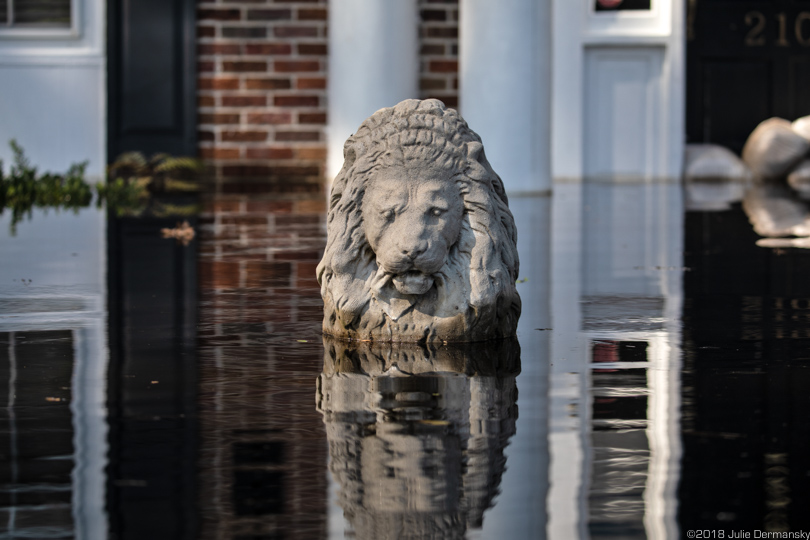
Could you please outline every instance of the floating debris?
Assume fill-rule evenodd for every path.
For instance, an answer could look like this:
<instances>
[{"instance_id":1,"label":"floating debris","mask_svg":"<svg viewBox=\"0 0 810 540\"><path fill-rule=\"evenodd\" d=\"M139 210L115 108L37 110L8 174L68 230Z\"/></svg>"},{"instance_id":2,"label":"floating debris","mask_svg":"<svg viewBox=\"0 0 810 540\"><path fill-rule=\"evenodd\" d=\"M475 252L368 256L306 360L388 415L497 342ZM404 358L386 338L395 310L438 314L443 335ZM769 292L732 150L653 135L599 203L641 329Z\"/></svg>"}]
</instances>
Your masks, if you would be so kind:
<instances>
[{"instance_id":1,"label":"floating debris","mask_svg":"<svg viewBox=\"0 0 810 540\"><path fill-rule=\"evenodd\" d=\"M178 243L182 243L182 245L186 246L195 238L195 232L188 222L187 220L182 223L178 223L175 228L163 228L161 231L163 238L172 238L176 239Z\"/></svg>"}]
</instances>

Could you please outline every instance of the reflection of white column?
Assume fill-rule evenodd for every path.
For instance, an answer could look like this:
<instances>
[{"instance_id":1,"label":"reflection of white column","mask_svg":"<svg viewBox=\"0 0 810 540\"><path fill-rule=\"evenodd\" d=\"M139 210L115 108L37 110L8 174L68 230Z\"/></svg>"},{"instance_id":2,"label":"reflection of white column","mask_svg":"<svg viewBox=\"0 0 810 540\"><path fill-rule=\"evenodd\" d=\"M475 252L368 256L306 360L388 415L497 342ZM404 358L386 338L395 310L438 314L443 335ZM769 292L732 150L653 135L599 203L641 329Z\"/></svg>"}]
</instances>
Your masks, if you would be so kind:
<instances>
[{"instance_id":1,"label":"reflection of white column","mask_svg":"<svg viewBox=\"0 0 810 540\"><path fill-rule=\"evenodd\" d=\"M340 170L343 160L342 148L346 138L355 132L363 120L379 109L392 106L404 99L418 97L418 14L416 0L381 1L377 0L330 0L329 22L328 113L329 118L327 175L330 181Z\"/></svg>"},{"instance_id":2,"label":"reflection of white column","mask_svg":"<svg viewBox=\"0 0 810 540\"><path fill-rule=\"evenodd\" d=\"M10 481L11 485L16 485L19 480L19 469L16 412L15 410L16 394L17 364L16 353L16 340L14 332L9 332L9 349L8 353L9 359L8 401L7 406L9 422L9 452L11 468ZM7 528L13 537L16 527L16 514L17 510L16 499L16 495L12 495L12 504L10 504Z\"/></svg>"},{"instance_id":3,"label":"reflection of white column","mask_svg":"<svg viewBox=\"0 0 810 540\"><path fill-rule=\"evenodd\" d=\"M107 316L105 310L107 303L107 275L102 269L91 286L96 298L95 313L87 313L87 319L74 330L75 363L73 372L71 409L73 418L75 468L72 474L73 486L73 510L76 538L107 538L108 528L108 518L106 510L106 470L108 449L107 392L107 375L109 363L109 353L107 345ZM88 264L96 263L99 269L107 268L106 212L99 210L93 216L96 225L94 243L96 247L95 258L88 254Z\"/></svg>"},{"instance_id":4,"label":"reflection of white column","mask_svg":"<svg viewBox=\"0 0 810 540\"><path fill-rule=\"evenodd\" d=\"M649 425L647 433L651 452L647 485L645 491L645 527L649 538L676 538L678 534L677 513L677 491L682 451L680 431L681 385L680 373L682 368L681 330L680 323L683 299L683 213L683 193L679 184L668 184L660 187L664 194L663 199L670 202L660 216L669 232L661 230L658 243L665 252L661 254L661 266L668 269L662 276L661 287L665 302L664 306L665 330L667 346L660 356L661 363L648 372L648 383L650 390L648 410Z\"/></svg>"},{"instance_id":5,"label":"reflection of white column","mask_svg":"<svg viewBox=\"0 0 810 540\"><path fill-rule=\"evenodd\" d=\"M521 373L517 379L519 412L514 435L505 451L507 460L497 504L487 512L480 538L524 538L541 539L546 537L547 509L551 508L549 497L549 427L548 404L549 382L550 298L550 215L551 201L549 196L527 197L510 197L509 203L518 231L518 248L520 259L520 282L517 286L522 302L522 312L518 328L518 336L521 347Z\"/></svg>"},{"instance_id":6,"label":"reflection of white column","mask_svg":"<svg viewBox=\"0 0 810 540\"><path fill-rule=\"evenodd\" d=\"M73 393L71 404L74 432L75 467L72 473L73 491L73 513L76 538L107 538L106 495L106 472L108 444L107 439L108 427L106 415L106 381L108 358L106 343L106 318L100 317L87 323L85 327L74 330L75 363L72 383Z\"/></svg>"},{"instance_id":7,"label":"reflection of white column","mask_svg":"<svg viewBox=\"0 0 810 540\"><path fill-rule=\"evenodd\" d=\"M582 258L583 234L582 227L583 187L581 183L555 183L552 213L551 260L551 319L553 330L550 360L549 418L550 484L548 499L549 522L547 529L549 538L587 538L587 509L585 505L587 479L584 467L589 438L588 359L588 339L581 334Z\"/></svg>"},{"instance_id":8,"label":"reflection of white column","mask_svg":"<svg viewBox=\"0 0 810 540\"><path fill-rule=\"evenodd\" d=\"M461 0L459 29L460 47L459 85L460 89L460 111L471 127L482 137L489 161L504 181L507 191L536 192L550 190L549 158L551 41L550 0Z\"/></svg>"},{"instance_id":9,"label":"reflection of white column","mask_svg":"<svg viewBox=\"0 0 810 540\"><path fill-rule=\"evenodd\" d=\"M552 295L554 339L552 346L550 420L551 486L549 494L549 537L585 537L589 515L588 494L594 472L591 433L591 371L590 344L593 339L647 342L649 362L631 365L637 368L646 368L649 395L646 434L650 452L644 496L644 525L649 538L673 538L677 536L676 506L680 454L680 319L682 299L683 208L680 184L663 182L614 185L600 182L555 184L553 230ZM625 324L631 320L650 322L650 329ZM595 328L588 324L587 314L601 324ZM600 297L606 311L593 310ZM591 300L591 310L581 308L583 299ZM616 369L632 367L628 364L615 364ZM612 325L605 315L616 316Z\"/></svg>"},{"instance_id":10,"label":"reflection of white column","mask_svg":"<svg viewBox=\"0 0 810 540\"><path fill-rule=\"evenodd\" d=\"M670 334L669 341L668 355L661 359L667 366L653 367L648 372L649 399L648 412L649 420L647 434L650 447L650 460L644 496L645 506L644 523L649 538L676 538L678 534L677 513L677 492L680 470L681 447L680 440L680 378L681 354L680 343L674 343L678 336Z\"/></svg>"},{"instance_id":11,"label":"reflection of white column","mask_svg":"<svg viewBox=\"0 0 810 540\"><path fill-rule=\"evenodd\" d=\"M92 206L75 214L68 212L55 213L35 208L33 220L22 223L15 237L0 234L0 252L6 257L0 267L0 295L28 308L24 313L0 313L0 332L58 330L72 330L74 349L70 410L72 415L74 454L74 469L72 473L72 511L76 538L103 539L107 537L108 521L106 511L106 469L108 448L108 426L106 413L107 369L108 365L106 303L106 211ZM64 311L48 311L54 304L54 299L72 305L72 309ZM24 286L13 283L21 276L27 276L34 285ZM0 229L8 229L10 216L0 216Z\"/></svg>"}]
</instances>

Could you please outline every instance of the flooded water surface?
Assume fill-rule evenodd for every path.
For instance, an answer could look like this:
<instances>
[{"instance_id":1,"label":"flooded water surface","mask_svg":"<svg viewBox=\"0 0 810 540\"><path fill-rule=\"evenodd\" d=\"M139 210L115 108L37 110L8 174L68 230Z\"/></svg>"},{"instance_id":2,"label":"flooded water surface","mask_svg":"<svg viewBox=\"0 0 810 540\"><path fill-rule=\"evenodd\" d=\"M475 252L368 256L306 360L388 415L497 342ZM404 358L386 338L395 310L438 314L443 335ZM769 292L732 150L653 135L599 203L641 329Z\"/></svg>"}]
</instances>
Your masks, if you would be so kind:
<instances>
[{"instance_id":1,"label":"flooded water surface","mask_svg":"<svg viewBox=\"0 0 810 540\"><path fill-rule=\"evenodd\" d=\"M62 213L37 209L12 232L8 212L0 218L0 538L337 539L432 538L682 538L692 531L810 531L810 250L761 247L739 204L720 210L686 209L681 184L558 184L550 197L513 196L509 201L519 230L521 316L517 340L468 346L421 348L335 342L321 336L322 301L314 272L325 244L325 205L323 199L266 199L235 194L202 197L200 214L188 220L196 235L187 245L169 233L188 217L116 217L94 207Z\"/></svg>"}]
</instances>

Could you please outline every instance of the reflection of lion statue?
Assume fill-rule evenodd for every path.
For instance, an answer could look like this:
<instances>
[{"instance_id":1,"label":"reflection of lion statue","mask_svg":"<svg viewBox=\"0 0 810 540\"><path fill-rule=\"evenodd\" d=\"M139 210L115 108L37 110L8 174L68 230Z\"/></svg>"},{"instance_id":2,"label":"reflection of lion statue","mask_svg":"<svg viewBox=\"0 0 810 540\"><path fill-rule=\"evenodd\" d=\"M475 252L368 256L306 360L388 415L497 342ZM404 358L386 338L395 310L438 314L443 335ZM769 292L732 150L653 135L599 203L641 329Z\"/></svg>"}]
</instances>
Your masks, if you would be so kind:
<instances>
[{"instance_id":1,"label":"reflection of lion statue","mask_svg":"<svg viewBox=\"0 0 810 540\"><path fill-rule=\"evenodd\" d=\"M442 345L436 347L394 343L349 343L324 338L324 370L317 380L316 407L323 417L329 447L331 476L340 488L337 499L356 539L468 539L467 531L482 528L485 512L494 505L507 463L505 449L516 432L518 414L516 377L520 367L518 340L502 340L485 343ZM405 373L414 367L419 374Z\"/></svg>"},{"instance_id":2,"label":"reflection of lion statue","mask_svg":"<svg viewBox=\"0 0 810 540\"><path fill-rule=\"evenodd\" d=\"M389 341L477 341L514 336L520 311L520 300L515 287L519 264L516 246L516 230L501 180L487 162L480 139L456 112L436 100L406 100L392 108L381 109L365 121L344 146L344 164L333 185L328 216L328 243L317 273L325 305L324 333L342 338Z\"/></svg>"}]
</instances>

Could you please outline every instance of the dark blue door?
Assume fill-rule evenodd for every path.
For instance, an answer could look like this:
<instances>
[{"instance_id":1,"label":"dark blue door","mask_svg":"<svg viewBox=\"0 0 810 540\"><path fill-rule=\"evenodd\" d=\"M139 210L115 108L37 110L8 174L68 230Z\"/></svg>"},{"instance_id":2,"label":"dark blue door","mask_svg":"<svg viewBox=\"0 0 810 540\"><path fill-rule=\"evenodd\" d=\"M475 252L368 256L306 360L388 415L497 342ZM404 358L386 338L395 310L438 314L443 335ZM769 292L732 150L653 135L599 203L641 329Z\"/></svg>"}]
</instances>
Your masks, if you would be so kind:
<instances>
[{"instance_id":1,"label":"dark blue door","mask_svg":"<svg viewBox=\"0 0 810 540\"><path fill-rule=\"evenodd\" d=\"M810 0L685 0L688 6L687 23L687 133L689 142L716 142L739 152L749 134L759 122L771 116L777 116L792 120L810 113Z\"/></svg>"},{"instance_id":2,"label":"dark blue door","mask_svg":"<svg viewBox=\"0 0 810 540\"><path fill-rule=\"evenodd\" d=\"M135 150L147 153L166 152L176 155L196 155L195 1L191 0L111 0L108 4L108 158L111 162L121 152Z\"/></svg>"}]
</instances>

